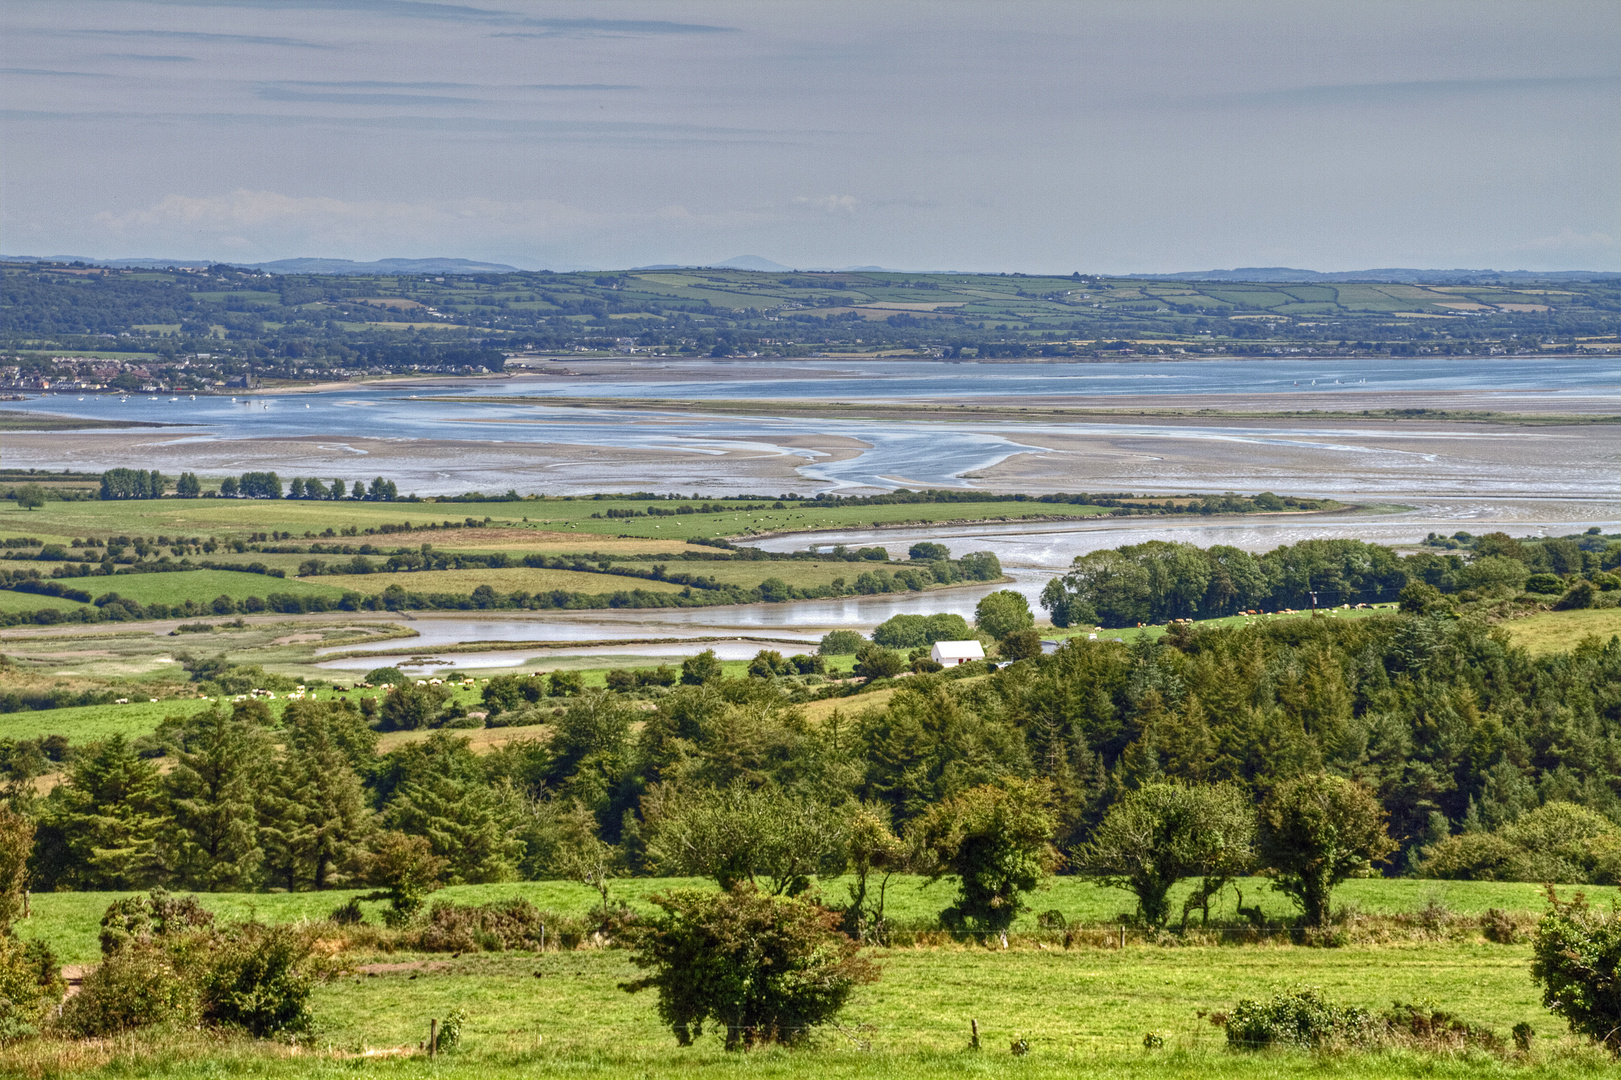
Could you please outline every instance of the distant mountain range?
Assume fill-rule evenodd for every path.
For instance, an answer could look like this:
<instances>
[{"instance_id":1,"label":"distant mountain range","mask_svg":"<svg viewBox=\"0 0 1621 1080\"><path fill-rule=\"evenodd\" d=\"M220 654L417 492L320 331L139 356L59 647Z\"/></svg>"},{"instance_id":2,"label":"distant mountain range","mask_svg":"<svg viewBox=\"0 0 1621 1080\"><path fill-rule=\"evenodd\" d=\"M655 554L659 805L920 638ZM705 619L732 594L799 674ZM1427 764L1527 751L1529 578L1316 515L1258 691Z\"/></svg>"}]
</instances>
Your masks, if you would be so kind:
<instances>
[{"instance_id":1,"label":"distant mountain range","mask_svg":"<svg viewBox=\"0 0 1621 1080\"><path fill-rule=\"evenodd\" d=\"M1362 282L1385 283L1478 283L1580 280L1621 276L1617 271L1501 271L1486 269L1455 269L1451 270L1392 268L1337 272L1324 272L1282 267L1245 267L1236 269L1156 274L1128 274L1119 276L1135 279L1244 282L1253 283L1333 283Z\"/></svg>"},{"instance_id":2,"label":"distant mountain range","mask_svg":"<svg viewBox=\"0 0 1621 1080\"><path fill-rule=\"evenodd\" d=\"M1234 269L1150 274L1101 275L1131 279L1271 283L1339 283L1356 282L1429 284L1581 281L1621 277L1618 271L1502 271L1486 269L1425 269L1391 268L1335 272L1323 272L1287 267L1243 267ZM340 259L306 257L255 263L230 262L230 265L278 274L310 273L314 274L361 275L480 274L518 272L523 269L512 265L455 258L394 258L363 262ZM85 256L26 256L0 255L0 260L28 262L74 262L121 268L160 268L174 266L204 266L225 260L195 259L98 259ZM726 269L771 273L797 272L793 268L756 255L741 255L713 264L655 264L635 267L631 270ZM905 272L873 265L796 268L801 272ZM549 267L556 272L594 272L597 268L575 265Z\"/></svg>"}]
</instances>

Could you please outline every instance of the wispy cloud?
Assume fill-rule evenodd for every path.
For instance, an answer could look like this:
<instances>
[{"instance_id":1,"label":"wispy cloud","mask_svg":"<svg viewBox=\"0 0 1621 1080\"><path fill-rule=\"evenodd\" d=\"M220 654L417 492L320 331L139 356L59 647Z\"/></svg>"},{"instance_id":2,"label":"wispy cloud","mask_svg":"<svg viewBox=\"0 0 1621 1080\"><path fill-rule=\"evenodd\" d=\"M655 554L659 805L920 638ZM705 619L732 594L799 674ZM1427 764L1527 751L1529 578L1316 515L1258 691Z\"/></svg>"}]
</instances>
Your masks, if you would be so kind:
<instances>
[{"instance_id":1,"label":"wispy cloud","mask_svg":"<svg viewBox=\"0 0 1621 1080\"><path fill-rule=\"evenodd\" d=\"M133 125L148 123L220 130L256 128L286 129L303 127L448 133L461 137L480 136L504 140L535 140L549 143L617 144L636 147L694 144L776 146L801 144L831 133L794 131L791 136L767 129L637 121L559 120L398 114L385 116L326 116L307 113L201 113L0 109L0 121L61 125L71 123Z\"/></svg>"},{"instance_id":2,"label":"wispy cloud","mask_svg":"<svg viewBox=\"0 0 1621 1080\"><path fill-rule=\"evenodd\" d=\"M329 50L337 47L301 39L285 37L185 31L140 29L75 29L65 30L31 31L35 33L79 37L120 38L137 38L237 45L256 45Z\"/></svg>"},{"instance_id":3,"label":"wispy cloud","mask_svg":"<svg viewBox=\"0 0 1621 1080\"><path fill-rule=\"evenodd\" d=\"M183 55L162 55L131 53L101 53L96 55L101 58L134 61L167 62L196 62L197 58Z\"/></svg>"},{"instance_id":4,"label":"wispy cloud","mask_svg":"<svg viewBox=\"0 0 1621 1080\"><path fill-rule=\"evenodd\" d=\"M533 28L537 36L646 36L650 35L736 33L738 28L706 24L640 19L536 17L513 11L413 0L231 0L230 7L281 10L347 11L401 18L438 20L477 24ZM147 0L148 4L184 7L222 7L221 0Z\"/></svg>"},{"instance_id":5,"label":"wispy cloud","mask_svg":"<svg viewBox=\"0 0 1621 1080\"><path fill-rule=\"evenodd\" d=\"M0 74L6 75L100 79L115 77L104 73L99 73L32 68L4 67L0 69Z\"/></svg>"},{"instance_id":6,"label":"wispy cloud","mask_svg":"<svg viewBox=\"0 0 1621 1080\"><path fill-rule=\"evenodd\" d=\"M438 95L375 93L368 94L295 90L279 86L264 86L256 90L256 96L265 101L340 104L366 106L391 106L408 105L419 106L474 105L484 103L482 99Z\"/></svg>"},{"instance_id":7,"label":"wispy cloud","mask_svg":"<svg viewBox=\"0 0 1621 1080\"><path fill-rule=\"evenodd\" d=\"M1621 85L1621 78L1610 76L1589 77L1541 77L1397 81L1374 83L1309 85L1254 92L1206 95L1200 100L1217 104L1291 105L1314 107L1337 105L1403 104L1446 97L1515 94L1542 91L1584 91L1612 90Z\"/></svg>"}]
</instances>

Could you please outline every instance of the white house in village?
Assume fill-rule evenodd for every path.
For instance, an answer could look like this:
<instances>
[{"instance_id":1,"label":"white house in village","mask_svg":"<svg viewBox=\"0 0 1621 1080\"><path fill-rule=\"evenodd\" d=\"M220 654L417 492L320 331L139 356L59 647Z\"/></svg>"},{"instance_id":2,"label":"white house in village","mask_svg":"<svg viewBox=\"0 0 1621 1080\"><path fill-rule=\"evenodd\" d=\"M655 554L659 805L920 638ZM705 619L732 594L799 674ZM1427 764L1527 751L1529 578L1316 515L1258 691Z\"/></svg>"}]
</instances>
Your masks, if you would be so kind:
<instances>
[{"instance_id":1,"label":"white house in village","mask_svg":"<svg viewBox=\"0 0 1621 1080\"><path fill-rule=\"evenodd\" d=\"M932 646L930 655L932 660L945 666L954 666L971 661L985 659L984 651L979 641L974 640L964 641L939 641Z\"/></svg>"}]
</instances>

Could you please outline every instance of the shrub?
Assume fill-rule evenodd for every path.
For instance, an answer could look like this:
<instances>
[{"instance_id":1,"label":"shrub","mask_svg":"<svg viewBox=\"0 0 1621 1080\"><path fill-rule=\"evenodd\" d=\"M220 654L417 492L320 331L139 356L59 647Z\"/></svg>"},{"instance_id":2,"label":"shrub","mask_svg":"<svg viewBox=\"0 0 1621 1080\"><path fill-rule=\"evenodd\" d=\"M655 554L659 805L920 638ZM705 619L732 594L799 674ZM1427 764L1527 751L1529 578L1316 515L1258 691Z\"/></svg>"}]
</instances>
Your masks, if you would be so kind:
<instances>
[{"instance_id":1,"label":"shrub","mask_svg":"<svg viewBox=\"0 0 1621 1080\"><path fill-rule=\"evenodd\" d=\"M441 686L427 685L423 686L401 685L383 699L379 714L381 731L407 731L442 725L448 714L455 711L451 706L451 694Z\"/></svg>"},{"instance_id":2,"label":"shrub","mask_svg":"<svg viewBox=\"0 0 1621 1080\"><path fill-rule=\"evenodd\" d=\"M1543 987L1543 1004L1567 1021L1572 1031L1589 1037L1621 1057L1621 992L1616 973L1621 970L1621 910L1596 911L1579 892L1568 902L1561 902L1551 886L1547 894L1552 909L1541 919L1533 937L1532 979Z\"/></svg>"},{"instance_id":3,"label":"shrub","mask_svg":"<svg viewBox=\"0 0 1621 1080\"><path fill-rule=\"evenodd\" d=\"M857 653L857 662L854 668L855 674L871 679L892 677L907 669L907 662L903 654L866 642Z\"/></svg>"},{"instance_id":4,"label":"shrub","mask_svg":"<svg viewBox=\"0 0 1621 1080\"><path fill-rule=\"evenodd\" d=\"M1531 574L1526 582L1526 591L1544 594L1561 594L1565 589L1565 583L1561 577L1551 573L1544 572Z\"/></svg>"},{"instance_id":5,"label":"shrub","mask_svg":"<svg viewBox=\"0 0 1621 1080\"><path fill-rule=\"evenodd\" d=\"M390 666L371 670L365 677L365 681L374 685L390 685L399 686L408 685L409 680L399 668Z\"/></svg>"},{"instance_id":6,"label":"shrub","mask_svg":"<svg viewBox=\"0 0 1621 1080\"><path fill-rule=\"evenodd\" d=\"M513 949L540 950L548 922L552 924L552 939L558 942L565 927L578 935L580 920L543 913L521 897L484 905L457 905L441 901L433 904L424 927L416 934L415 947L426 952L503 951Z\"/></svg>"},{"instance_id":7,"label":"shrub","mask_svg":"<svg viewBox=\"0 0 1621 1080\"><path fill-rule=\"evenodd\" d=\"M1229 1014L1226 1025L1226 1036L1230 1049L1257 1050L1277 1047L1315 1049L1332 1043L1365 1041L1373 1029L1374 1020L1366 1010L1336 1004L1325 998L1320 989L1312 986L1297 986L1277 991L1266 1001L1241 1000Z\"/></svg>"},{"instance_id":8,"label":"shrub","mask_svg":"<svg viewBox=\"0 0 1621 1080\"><path fill-rule=\"evenodd\" d=\"M198 978L201 1017L212 1025L237 1028L261 1039L275 1035L306 1035L313 1029L313 1018L308 1005L314 982L304 968L311 955L311 943L293 927L247 924L218 940Z\"/></svg>"},{"instance_id":9,"label":"shrub","mask_svg":"<svg viewBox=\"0 0 1621 1080\"><path fill-rule=\"evenodd\" d=\"M46 1015L60 1001L65 988L56 958L43 942L24 942L10 931L0 931L0 1044L34 1036Z\"/></svg>"},{"instance_id":10,"label":"shrub","mask_svg":"<svg viewBox=\"0 0 1621 1080\"><path fill-rule=\"evenodd\" d=\"M380 835L366 861L366 880L378 890L367 895L364 899L388 901L390 905L384 920L391 926L403 925L416 913L428 893L438 888L448 865L447 860L434 854L429 839L388 830Z\"/></svg>"},{"instance_id":11,"label":"shrub","mask_svg":"<svg viewBox=\"0 0 1621 1080\"><path fill-rule=\"evenodd\" d=\"M857 653L866 640L860 633L852 630L834 630L825 635L819 644L817 651L820 656L849 655Z\"/></svg>"},{"instance_id":12,"label":"shrub","mask_svg":"<svg viewBox=\"0 0 1621 1080\"><path fill-rule=\"evenodd\" d=\"M835 928L837 916L818 905L789 898L768 896L743 883L725 892L677 890L650 897L663 912L628 930L636 966L654 973L620 986L628 992L657 989L660 1015L682 1046L690 1045L708 1023L725 1030L725 1046L730 1051L764 1043L803 1044L813 1028L833 1021L857 985L876 980L877 969L858 954L858 945Z\"/></svg>"},{"instance_id":13,"label":"shrub","mask_svg":"<svg viewBox=\"0 0 1621 1080\"><path fill-rule=\"evenodd\" d=\"M135 942L107 956L86 977L79 993L66 1001L57 1025L68 1034L85 1038L104 1037L139 1028L164 1025L185 1026L194 1025L199 1017L197 993L177 967L168 949L156 941Z\"/></svg>"},{"instance_id":14,"label":"shrub","mask_svg":"<svg viewBox=\"0 0 1621 1080\"><path fill-rule=\"evenodd\" d=\"M1555 610L1577 610L1590 608L1594 606L1598 590L1591 581L1581 580L1575 583L1553 606Z\"/></svg>"}]
</instances>

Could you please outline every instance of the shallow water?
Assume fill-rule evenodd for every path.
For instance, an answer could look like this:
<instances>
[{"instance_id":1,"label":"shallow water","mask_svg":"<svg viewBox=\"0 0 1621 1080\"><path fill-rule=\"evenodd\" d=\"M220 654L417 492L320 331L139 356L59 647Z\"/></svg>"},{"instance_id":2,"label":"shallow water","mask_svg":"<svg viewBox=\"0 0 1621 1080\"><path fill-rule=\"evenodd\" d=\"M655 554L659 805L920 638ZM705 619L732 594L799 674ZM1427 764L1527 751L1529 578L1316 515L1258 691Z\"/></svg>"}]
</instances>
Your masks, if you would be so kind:
<instances>
[{"instance_id":1,"label":"shallow water","mask_svg":"<svg viewBox=\"0 0 1621 1080\"><path fill-rule=\"evenodd\" d=\"M303 439L283 446L286 473L386 471L406 489L425 494L515 486L532 491L535 480L512 455L493 452L505 444L667 451L688 460L738 451L788 458L803 478L843 486L974 486L969 476L1034 447L1027 439L1057 436L1128 447L1125 458L1154 457L1154 443L1194 447L1194 466L1125 474L1113 490L1211 490L1211 477L1198 475L1197 458L1206 453L1246 467L1230 471L1225 487L1348 495L1362 476L1388 497L1441 490L1437 483L1465 490L1472 481L1526 489L1536 465L1466 451L1450 430L1326 430L1297 423L1222 425L1069 423L1027 425L950 416L928 423L834 419L711 416L472 403L490 396L866 401L1064 396L1207 395L1234 397L1270 394L1318 395L1329 410L1347 393L1400 393L1404 405L1428 406L1429 396L1467 390L1483 397L1475 406L1523 407L1525 395L1571 394L1621 412L1621 375L1613 358L1540 357L1528 359L1161 361L1134 363L1040 363L783 361L770 364L696 360L603 365L571 360L581 378L523 374L494 382L356 386L320 393L240 397L50 394L0 406L109 420L158 420L196 425L193 429L141 430L142 442L156 451L218 458L218 444L251 439ZM395 457L373 468L358 440L447 440L487 448L461 452L454 462ZM124 461L93 461L72 453L75 434L65 433L24 449L21 463L40 468L107 468ZM809 429L870 444L850 460L832 461L821 451L790 445ZM1579 466L1541 475L1541 482L1576 494L1605 482ZM1295 462L1302 481L1291 485L1268 473L1280 462ZM1476 444L1533 433L1469 433ZM592 491L620 479L607 461ZM657 474L642 483L668 488ZM429 395L468 401L425 401Z\"/></svg>"}]
</instances>

